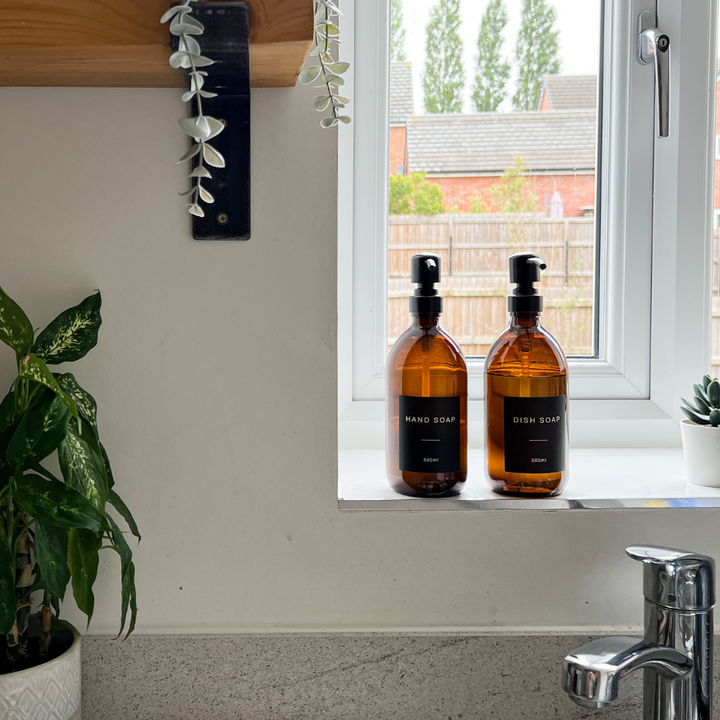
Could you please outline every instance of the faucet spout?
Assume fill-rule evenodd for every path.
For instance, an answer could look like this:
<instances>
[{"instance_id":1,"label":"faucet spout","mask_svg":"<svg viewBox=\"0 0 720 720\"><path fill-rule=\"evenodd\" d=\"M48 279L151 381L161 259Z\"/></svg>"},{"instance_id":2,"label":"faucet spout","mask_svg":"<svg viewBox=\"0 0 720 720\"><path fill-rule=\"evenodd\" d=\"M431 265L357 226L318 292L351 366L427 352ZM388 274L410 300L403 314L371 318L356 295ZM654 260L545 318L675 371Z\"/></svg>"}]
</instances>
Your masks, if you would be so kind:
<instances>
[{"instance_id":1,"label":"faucet spout","mask_svg":"<svg viewBox=\"0 0 720 720\"><path fill-rule=\"evenodd\" d=\"M576 704L591 709L601 709L606 707L617 698L619 682L622 677L637 669L652 668L659 674L668 678L678 678L692 671L693 662L689 657L679 651L669 647L654 644L628 637L619 636L599 639L586 644L565 657L563 672L563 689Z\"/></svg>"}]
</instances>

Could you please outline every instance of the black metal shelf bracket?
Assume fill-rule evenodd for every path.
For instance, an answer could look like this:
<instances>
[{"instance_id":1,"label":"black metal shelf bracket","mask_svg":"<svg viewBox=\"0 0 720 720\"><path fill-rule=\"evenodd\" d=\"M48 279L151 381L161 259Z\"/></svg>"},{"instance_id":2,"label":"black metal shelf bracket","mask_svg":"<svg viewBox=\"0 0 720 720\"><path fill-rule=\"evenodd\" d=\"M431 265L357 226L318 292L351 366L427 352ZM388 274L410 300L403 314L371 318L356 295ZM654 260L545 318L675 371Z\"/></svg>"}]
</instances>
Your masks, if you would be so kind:
<instances>
[{"instance_id":1,"label":"black metal shelf bracket","mask_svg":"<svg viewBox=\"0 0 720 720\"><path fill-rule=\"evenodd\" d=\"M203 89L218 94L216 98L203 98L203 107L206 114L220 120L226 124L225 130L212 140L213 145L225 158L226 168L213 168L213 178L202 182L215 198L215 203L203 205L205 217L193 216L193 237L197 240L249 240L250 236L250 77L249 69L250 27L248 4L241 2L202 2L193 5L193 16L206 27L200 38L203 54L215 61L213 65L202 69L208 72ZM173 51L177 50L179 38L172 36ZM183 70L185 77L189 84L188 70ZM194 166L199 162L196 156Z\"/></svg>"}]
</instances>

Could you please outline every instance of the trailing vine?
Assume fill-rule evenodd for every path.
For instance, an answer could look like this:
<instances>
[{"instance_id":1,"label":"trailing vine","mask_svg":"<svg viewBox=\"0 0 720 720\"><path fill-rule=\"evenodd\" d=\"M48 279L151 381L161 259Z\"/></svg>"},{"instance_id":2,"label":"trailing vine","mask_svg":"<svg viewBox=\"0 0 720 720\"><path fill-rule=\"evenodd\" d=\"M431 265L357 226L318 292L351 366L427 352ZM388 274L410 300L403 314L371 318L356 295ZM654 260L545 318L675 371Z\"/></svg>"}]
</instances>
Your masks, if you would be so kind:
<instances>
[{"instance_id":1,"label":"trailing vine","mask_svg":"<svg viewBox=\"0 0 720 720\"><path fill-rule=\"evenodd\" d=\"M321 126L328 129L340 123L347 124L351 123L351 118L341 112L350 102L349 98L339 95L337 88L344 85L344 80L341 76L350 68L349 63L336 61L331 53L331 43L340 44L340 31L333 19L342 14L336 4L331 0L315 0L315 45L310 55L318 58L319 64L307 68L300 73L299 83L308 85L319 79L322 84L314 87L322 88L324 92L315 98L314 105L318 112L330 111L330 115L322 119Z\"/></svg>"},{"instance_id":2,"label":"trailing vine","mask_svg":"<svg viewBox=\"0 0 720 720\"><path fill-rule=\"evenodd\" d=\"M226 164L223 155L207 142L221 133L225 128L225 124L216 118L203 114L202 98L215 98L218 94L202 90L208 72L198 69L214 64L213 60L202 55L201 47L196 37L201 36L205 29L202 23L192 16L192 4L198 0L182 0L180 4L169 9L161 18L161 24L171 20L169 28L171 34L178 37L178 50L171 55L169 63L174 69L187 69L190 80L190 89L182 95L183 102L195 102L196 115L178 121L179 128L187 135L194 139L195 143L178 162L185 162L199 155L198 163L189 174L192 184L191 189L179 195L191 197L187 207L191 214L202 218L205 214L200 204L201 200L207 203L214 203L214 197L202 184L202 179L210 179L212 176L206 165L218 168L224 168Z\"/></svg>"}]
</instances>

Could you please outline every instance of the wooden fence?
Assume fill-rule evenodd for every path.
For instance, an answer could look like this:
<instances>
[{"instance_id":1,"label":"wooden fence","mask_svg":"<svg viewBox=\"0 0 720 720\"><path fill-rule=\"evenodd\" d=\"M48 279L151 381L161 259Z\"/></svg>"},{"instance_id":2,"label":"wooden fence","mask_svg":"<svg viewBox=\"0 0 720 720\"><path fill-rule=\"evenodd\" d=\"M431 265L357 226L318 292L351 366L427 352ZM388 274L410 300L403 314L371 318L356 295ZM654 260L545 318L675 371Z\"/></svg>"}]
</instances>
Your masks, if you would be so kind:
<instances>
[{"instance_id":1,"label":"wooden fence","mask_svg":"<svg viewBox=\"0 0 720 720\"><path fill-rule=\"evenodd\" d=\"M456 339L466 355L485 355L494 339L507 327L508 257L522 249L538 253L547 264L542 289L545 301L543 323L570 355L591 355L593 351L593 314L595 235L594 218L574 218L551 220L535 215L512 216L463 214L424 217L408 216L391 216L389 230L388 290L389 296L388 340L391 345L408 324L407 299L410 288L410 258L418 252L433 251L441 256L443 280L440 290L445 298L443 325Z\"/></svg>"}]
</instances>

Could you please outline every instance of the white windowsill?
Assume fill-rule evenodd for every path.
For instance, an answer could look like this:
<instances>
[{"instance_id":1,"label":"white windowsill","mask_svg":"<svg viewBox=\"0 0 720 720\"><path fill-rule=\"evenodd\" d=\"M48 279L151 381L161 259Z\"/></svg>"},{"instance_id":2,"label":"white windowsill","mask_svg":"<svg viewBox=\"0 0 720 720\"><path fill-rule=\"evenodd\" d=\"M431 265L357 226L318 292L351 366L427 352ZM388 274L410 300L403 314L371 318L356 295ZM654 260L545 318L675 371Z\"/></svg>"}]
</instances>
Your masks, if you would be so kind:
<instances>
[{"instance_id":1,"label":"white windowsill","mask_svg":"<svg viewBox=\"0 0 720 720\"><path fill-rule=\"evenodd\" d=\"M571 449L570 454L570 480L563 494L556 498L532 499L503 497L491 492L484 478L484 451L469 450L468 464L470 469L466 486L460 495L452 498L424 499L407 497L393 492L385 479L384 452L376 450L339 450L338 498L340 510L543 510L649 508L720 508L720 489L689 484L686 479L682 449Z\"/></svg>"}]
</instances>

